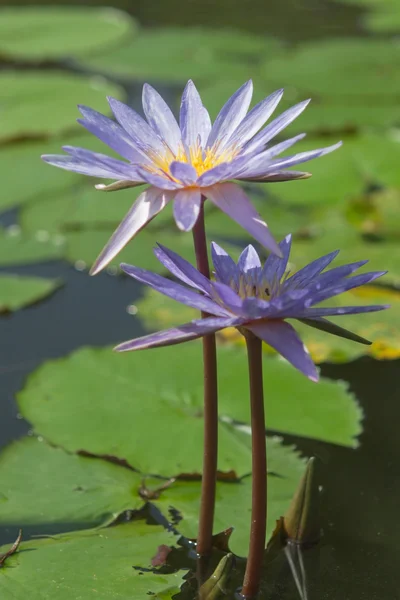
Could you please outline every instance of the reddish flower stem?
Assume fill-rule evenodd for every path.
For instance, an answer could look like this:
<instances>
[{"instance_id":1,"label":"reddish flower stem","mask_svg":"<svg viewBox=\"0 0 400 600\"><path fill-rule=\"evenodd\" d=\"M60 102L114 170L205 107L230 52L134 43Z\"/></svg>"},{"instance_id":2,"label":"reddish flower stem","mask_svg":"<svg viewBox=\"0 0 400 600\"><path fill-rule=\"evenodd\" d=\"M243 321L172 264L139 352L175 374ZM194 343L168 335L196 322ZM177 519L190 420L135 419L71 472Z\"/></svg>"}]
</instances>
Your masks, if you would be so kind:
<instances>
[{"instance_id":1,"label":"reddish flower stem","mask_svg":"<svg viewBox=\"0 0 400 600\"><path fill-rule=\"evenodd\" d=\"M208 334L202 338L203 350L204 385L204 447L201 498L197 544L197 552L199 556L208 556L211 552L216 488L217 468L218 436L218 399L217 376L217 363L215 334ZM199 216L193 230L193 235L197 266L198 270L206 277L210 276L205 230L204 209L204 200L203 198ZM202 312L202 317L208 317L207 313Z\"/></svg>"},{"instance_id":2,"label":"reddish flower stem","mask_svg":"<svg viewBox=\"0 0 400 600\"><path fill-rule=\"evenodd\" d=\"M267 467L266 442L263 385L262 362L262 343L260 339L247 330L245 336L247 348L250 388L252 447L252 504L251 527L249 551L243 585L241 594L247 599L254 598L258 591L261 579L266 535L267 507Z\"/></svg>"}]
</instances>

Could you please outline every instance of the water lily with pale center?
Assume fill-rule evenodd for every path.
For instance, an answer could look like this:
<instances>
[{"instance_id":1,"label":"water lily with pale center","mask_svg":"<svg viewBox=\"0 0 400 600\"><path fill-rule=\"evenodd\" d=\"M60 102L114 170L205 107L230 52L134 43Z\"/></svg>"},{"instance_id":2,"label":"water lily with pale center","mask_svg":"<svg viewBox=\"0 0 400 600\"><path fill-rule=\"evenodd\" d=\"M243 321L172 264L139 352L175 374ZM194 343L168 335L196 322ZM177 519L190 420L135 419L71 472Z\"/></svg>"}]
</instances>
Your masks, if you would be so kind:
<instances>
[{"instance_id":1,"label":"water lily with pale center","mask_svg":"<svg viewBox=\"0 0 400 600\"><path fill-rule=\"evenodd\" d=\"M266 224L254 208L244 191L231 180L262 182L286 181L308 177L309 173L286 170L293 166L323 155L336 149L340 143L329 147L282 157L277 157L306 135L301 134L270 147L266 146L305 109L309 101L302 102L287 110L262 129L280 101L284 90L276 91L249 110L254 85L249 81L233 94L222 108L213 124L193 82L188 81L182 96L178 123L169 107L155 89L146 83L143 88L143 109L146 120L125 104L113 98L107 99L117 122L85 106L78 107L84 118L77 121L126 160L120 160L81 148L64 146L65 155L43 155L43 160L58 167L94 177L117 180L109 185L96 185L98 189L110 191L147 184L151 184L137 199L99 256L91 270L92 275L99 272L115 257L130 240L172 200L175 221L181 230L188 231L192 229L199 215L202 198L207 198L237 222L265 247L279 254L279 249Z\"/></svg>"},{"instance_id":2,"label":"water lily with pale center","mask_svg":"<svg viewBox=\"0 0 400 600\"><path fill-rule=\"evenodd\" d=\"M354 288L368 284L385 274L385 270L351 275L369 261L361 261L325 270L337 255L337 250L312 262L292 275L287 270L291 244L290 234L280 244L282 259L271 253L263 266L255 249L250 245L241 253L237 264L218 244L212 243L212 256L215 272L215 280L209 280L187 261L172 251L160 245L154 250L158 259L182 284L137 267L122 263L121 268L130 276L181 303L208 313L210 316L170 329L125 342L115 348L119 351L129 351L171 345L192 340L228 327L236 327L240 330L247 329L267 343L314 382L318 379L318 373L308 352L293 326L285 319L295 319L320 330L364 344L371 342L329 321L326 317L379 311L389 307L385 305L326 307L315 306L328 299Z\"/></svg>"}]
</instances>

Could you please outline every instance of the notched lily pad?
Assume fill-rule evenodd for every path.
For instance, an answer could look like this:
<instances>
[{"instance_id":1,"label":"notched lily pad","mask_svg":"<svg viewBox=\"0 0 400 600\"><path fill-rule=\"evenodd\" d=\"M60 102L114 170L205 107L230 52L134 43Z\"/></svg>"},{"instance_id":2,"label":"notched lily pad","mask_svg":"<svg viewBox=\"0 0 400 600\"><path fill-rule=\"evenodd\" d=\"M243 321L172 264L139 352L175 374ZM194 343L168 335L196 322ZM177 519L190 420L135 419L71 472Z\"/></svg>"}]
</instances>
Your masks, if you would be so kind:
<instances>
[{"instance_id":1,"label":"notched lily pad","mask_svg":"<svg viewBox=\"0 0 400 600\"><path fill-rule=\"evenodd\" d=\"M90 524L94 526L109 522L116 518L122 511L139 509L144 503L138 492L141 480L141 476L133 471L113 464L104 460L69 454L62 449L52 447L43 440L31 437L14 442L0 454L0 478L2 482L2 497L0 516L0 525L15 524L22 526L35 526L38 530L41 525L61 525L70 524L71 528L77 529Z\"/></svg>"},{"instance_id":2,"label":"notched lily pad","mask_svg":"<svg viewBox=\"0 0 400 600\"><path fill-rule=\"evenodd\" d=\"M149 596L165 600L171 600L183 583L185 572L162 573L151 567L151 559L160 544L173 545L177 544L177 537L160 526L151 526L139 520L130 523L106 529L77 532L40 540L35 540L21 544L19 552L8 559L4 568L0 570L0 589L2 600L25 600L28 588L30 600L69 600L73 597L90 597L94 595L101 600L117 597L121 600L148 600Z\"/></svg>"},{"instance_id":3,"label":"notched lily pad","mask_svg":"<svg viewBox=\"0 0 400 600\"><path fill-rule=\"evenodd\" d=\"M36 277L7 274L0 274L0 314L5 312L14 311L37 302L50 295L62 285L62 280L54 280Z\"/></svg>"},{"instance_id":4,"label":"notched lily pad","mask_svg":"<svg viewBox=\"0 0 400 600\"><path fill-rule=\"evenodd\" d=\"M65 358L47 363L30 376L27 386L19 395L20 410L37 432L49 441L70 451L85 450L95 455L109 455L128 460L128 464L143 472L171 477L182 473L200 475L202 467L203 405L201 343L195 342L170 348L153 350L151 356L145 352L117 354L109 349L82 349ZM360 429L360 409L344 384L324 380L318 385L312 383L285 362L266 360L264 373L269 388L268 419L267 426L273 429L352 446ZM246 355L240 348L220 348L219 365L221 387L220 408L221 414L249 423L247 368ZM240 476L251 471L251 454L249 448L238 442L236 432L226 423L220 423L219 470Z\"/></svg>"},{"instance_id":5,"label":"notched lily pad","mask_svg":"<svg viewBox=\"0 0 400 600\"><path fill-rule=\"evenodd\" d=\"M216 507L214 526L214 531L220 531L233 526L234 530L229 540L229 547L231 551L240 556L246 556L248 551L251 511L251 476L247 476L235 482L227 483L221 481L217 484ZM287 509L289 505L305 467L304 461L297 454L292 447L282 446L279 438L267 438L269 458L268 491L268 536L272 531L276 521ZM174 485L164 491L154 503L170 519L172 514L178 514L176 526L179 532L190 538L195 538L197 534L199 503L200 503L200 482L177 481ZM251 440L249 431L236 431L238 444L242 444L250 450Z\"/></svg>"}]
</instances>

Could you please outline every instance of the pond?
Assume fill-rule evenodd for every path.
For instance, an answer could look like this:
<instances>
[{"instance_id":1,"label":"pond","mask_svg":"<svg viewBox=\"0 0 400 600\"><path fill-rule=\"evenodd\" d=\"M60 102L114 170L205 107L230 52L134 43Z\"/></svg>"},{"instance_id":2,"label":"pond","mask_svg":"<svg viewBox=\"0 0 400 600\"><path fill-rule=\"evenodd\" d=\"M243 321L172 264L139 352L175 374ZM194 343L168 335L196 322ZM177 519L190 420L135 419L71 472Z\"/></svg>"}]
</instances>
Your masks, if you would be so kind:
<instances>
[{"instance_id":1,"label":"pond","mask_svg":"<svg viewBox=\"0 0 400 600\"><path fill-rule=\"evenodd\" d=\"M279 241L291 231L294 242L289 266L295 271L323 254L339 249L338 265L369 259L370 270L388 270L382 281L334 298L334 306L391 304L390 311L348 316L345 326L375 343L365 346L300 325L298 329L320 370L321 382L313 384L266 348L263 357L269 464L269 537L278 518L286 512L309 457L315 456L321 540L310 547L294 544L267 561L259 598L379 600L398 597L399 532L397 506L400 495L397 384L400 356L398 243L399 238L400 8L393 0L346 0L342 2L292 1L146 2L122 0L110 7L108 2L69 3L66 13L53 12L30 3L0 4L0 76L2 83L0 134L2 189L0 200L0 533L1 555L13 544L22 528L23 544L15 555L0 560L0 597L7 599L44 598L195 598L196 564L191 540L197 536L203 424L200 342L123 355L111 352L122 341L195 319L196 311L159 295L119 271L121 261L165 274L151 251L157 241L195 262L191 236L177 231L168 206L98 275L90 278L87 271L141 190L134 188L103 194L92 187L98 180L43 164L39 155L60 153L65 144L103 152L105 147L76 123L78 103L107 114L106 96L112 95L140 111L143 82L153 84L176 113L186 80L193 78L213 119L229 96L249 78L254 79L254 104L281 87L286 89L277 113L311 96L313 102L277 141L306 131L307 138L296 143L296 152L329 146L341 139L344 147L307 164L311 180L268 184L243 183L246 192ZM220 444L215 533L234 526L228 547L238 557L221 589L206 598L234 597L242 582L249 539L251 466L246 358L240 336L231 329L217 335L220 378ZM213 207L206 205L207 236L237 256L251 239L245 230ZM172 547L160 569L149 561L160 548ZM223 556L221 542L212 559L212 570ZM263 260L267 253L257 244Z\"/></svg>"}]
</instances>

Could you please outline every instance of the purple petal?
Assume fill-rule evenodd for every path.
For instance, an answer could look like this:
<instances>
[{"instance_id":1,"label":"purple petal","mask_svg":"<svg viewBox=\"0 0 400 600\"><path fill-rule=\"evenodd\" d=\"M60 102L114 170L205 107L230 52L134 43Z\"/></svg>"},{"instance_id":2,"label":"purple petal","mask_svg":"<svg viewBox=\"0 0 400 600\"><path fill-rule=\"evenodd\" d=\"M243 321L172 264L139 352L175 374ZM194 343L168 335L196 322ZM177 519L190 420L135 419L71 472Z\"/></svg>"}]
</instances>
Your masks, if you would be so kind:
<instances>
[{"instance_id":1,"label":"purple petal","mask_svg":"<svg viewBox=\"0 0 400 600\"><path fill-rule=\"evenodd\" d=\"M183 231L189 231L192 229L196 222L200 212L201 202L201 194L199 190L195 188L191 189L181 190L176 193L174 203L173 210L174 218L179 229Z\"/></svg>"},{"instance_id":2,"label":"purple petal","mask_svg":"<svg viewBox=\"0 0 400 600\"><path fill-rule=\"evenodd\" d=\"M151 287L161 293L181 303L212 315L221 316L231 316L227 311L207 297L191 290L182 285L165 278L155 273L130 265L122 263L120 266L123 271L135 279Z\"/></svg>"},{"instance_id":3,"label":"purple petal","mask_svg":"<svg viewBox=\"0 0 400 600\"><path fill-rule=\"evenodd\" d=\"M101 178L123 180L127 179L142 182L141 178L134 167L122 162L104 155L77 148L65 147L73 156L57 155L42 155L42 160L54 166L81 174Z\"/></svg>"},{"instance_id":4,"label":"purple petal","mask_svg":"<svg viewBox=\"0 0 400 600\"><path fill-rule=\"evenodd\" d=\"M312 282L313 278L324 270L335 258L339 254L339 249L313 261L298 271L285 281L285 289L299 287L306 285Z\"/></svg>"},{"instance_id":5,"label":"purple petal","mask_svg":"<svg viewBox=\"0 0 400 600\"><path fill-rule=\"evenodd\" d=\"M373 272L360 274L355 276L343 279L339 281L334 281L332 285L328 285L312 295L312 304L318 303L347 291L370 283L387 273L387 271L382 271L378 272Z\"/></svg>"},{"instance_id":6,"label":"purple petal","mask_svg":"<svg viewBox=\"0 0 400 600\"><path fill-rule=\"evenodd\" d=\"M200 175L196 182L199 187L207 187L228 179L231 179L232 168L231 163L222 163L212 168Z\"/></svg>"},{"instance_id":7,"label":"purple petal","mask_svg":"<svg viewBox=\"0 0 400 600\"><path fill-rule=\"evenodd\" d=\"M261 264L260 259L255 249L252 245L248 245L242 252L239 257L237 265L240 272L245 274L256 269L261 269Z\"/></svg>"},{"instance_id":8,"label":"purple petal","mask_svg":"<svg viewBox=\"0 0 400 600\"><path fill-rule=\"evenodd\" d=\"M324 272L316 276L309 284L313 286L313 290L314 288L321 289L338 281L341 279L350 275L358 269L368 263L368 259L345 265L339 266Z\"/></svg>"},{"instance_id":9,"label":"purple petal","mask_svg":"<svg viewBox=\"0 0 400 600\"><path fill-rule=\"evenodd\" d=\"M161 140L155 132L143 118L131 108L125 104L109 96L108 101L116 119L132 139L137 149L147 158L149 151L165 153L165 148Z\"/></svg>"},{"instance_id":10,"label":"purple petal","mask_svg":"<svg viewBox=\"0 0 400 600\"><path fill-rule=\"evenodd\" d=\"M176 179L180 180L183 183L181 184L190 186L196 181L197 177L197 173L195 169L191 164L175 161L170 164L169 169L172 176Z\"/></svg>"},{"instance_id":11,"label":"purple petal","mask_svg":"<svg viewBox=\"0 0 400 600\"><path fill-rule=\"evenodd\" d=\"M390 305L372 305L368 306L355 306L341 307L311 308L303 310L299 315L293 318L308 318L312 319L321 317L332 316L336 316L352 314L359 314L371 312L375 312L383 310L390 308Z\"/></svg>"},{"instance_id":12,"label":"purple petal","mask_svg":"<svg viewBox=\"0 0 400 600\"><path fill-rule=\"evenodd\" d=\"M177 344L184 342L193 340L208 334L216 332L227 327L231 327L240 324L241 320L236 318L213 318L207 317L178 327L148 335L125 342L113 349L120 352L153 348Z\"/></svg>"},{"instance_id":13,"label":"purple petal","mask_svg":"<svg viewBox=\"0 0 400 600\"><path fill-rule=\"evenodd\" d=\"M246 115L251 101L253 90L253 85L250 79L232 95L222 108L217 117L213 125L207 141L207 146L212 147L216 142L220 142L217 149L223 149L239 124L240 124Z\"/></svg>"},{"instance_id":14,"label":"purple petal","mask_svg":"<svg viewBox=\"0 0 400 600\"><path fill-rule=\"evenodd\" d=\"M246 311L243 310L243 300L236 293L232 288L225 284L220 282L213 282L212 286L214 289L218 298L220 299L222 303L229 311L234 313L241 317L247 317Z\"/></svg>"},{"instance_id":15,"label":"purple petal","mask_svg":"<svg viewBox=\"0 0 400 600\"><path fill-rule=\"evenodd\" d=\"M253 156L252 160L246 163L239 174L240 177L263 177L281 170L275 166L272 166L271 159L275 156L281 153L305 137L305 134L299 134L299 135L278 144L260 153L256 149L252 152L246 152L244 156Z\"/></svg>"},{"instance_id":16,"label":"purple petal","mask_svg":"<svg viewBox=\"0 0 400 600\"><path fill-rule=\"evenodd\" d=\"M161 174L155 173L144 168L138 168L138 173L141 178L145 181L151 185L160 189L169 190L176 190L183 186L180 184L174 181L166 174Z\"/></svg>"},{"instance_id":17,"label":"purple petal","mask_svg":"<svg viewBox=\"0 0 400 600\"><path fill-rule=\"evenodd\" d=\"M253 206L244 191L238 185L228 182L202 189L203 193L207 197L217 206L243 227L253 237L260 243L276 254L281 255L279 247L272 236L267 225L262 219Z\"/></svg>"},{"instance_id":18,"label":"purple petal","mask_svg":"<svg viewBox=\"0 0 400 600\"><path fill-rule=\"evenodd\" d=\"M283 93L283 89L281 89L276 91L256 105L247 115L236 129L229 140L229 145L235 145L236 144L240 146L247 142L258 131L274 112L282 97Z\"/></svg>"},{"instance_id":19,"label":"purple petal","mask_svg":"<svg viewBox=\"0 0 400 600\"><path fill-rule=\"evenodd\" d=\"M143 157L136 149L132 140L118 123L96 111L86 106L78 105L78 108L84 118L77 121L90 132L120 155L134 163L137 162L143 162Z\"/></svg>"},{"instance_id":20,"label":"purple petal","mask_svg":"<svg viewBox=\"0 0 400 600\"><path fill-rule=\"evenodd\" d=\"M182 134L182 140L187 148L196 147L199 141L201 146L204 146L211 130L211 121L208 113L203 105L199 94L193 82L189 80L182 95L180 111L180 127Z\"/></svg>"},{"instance_id":21,"label":"purple petal","mask_svg":"<svg viewBox=\"0 0 400 600\"><path fill-rule=\"evenodd\" d=\"M373 343L368 340L342 327L323 318L309 319L299 319L300 323L301 322L316 329L329 333L336 336L363 344L367 345L371 345Z\"/></svg>"},{"instance_id":22,"label":"purple petal","mask_svg":"<svg viewBox=\"0 0 400 600\"><path fill-rule=\"evenodd\" d=\"M318 373L307 349L292 326L286 322L278 320L274 321L271 320L252 324L245 327L271 346L301 372L314 382L318 381Z\"/></svg>"},{"instance_id":23,"label":"purple petal","mask_svg":"<svg viewBox=\"0 0 400 600\"><path fill-rule=\"evenodd\" d=\"M331 146L311 151L304 152L296 154L292 156L283 158L275 161L271 163L270 167L276 169L281 169L290 167L299 164L306 162L315 158L317 158L332 152L342 146L342 142L341 141Z\"/></svg>"},{"instance_id":24,"label":"purple petal","mask_svg":"<svg viewBox=\"0 0 400 600\"><path fill-rule=\"evenodd\" d=\"M238 270L236 264L232 258L228 255L224 249L214 242L212 242L211 247L211 251L212 259L216 275L220 282L228 284L232 281L236 282L237 278Z\"/></svg>"},{"instance_id":25,"label":"purple petal","mask_svg":"<svg viewBox=\"0 0 400 600\"><path fill-rule=\"evenodd\" d=\"M272 312L274 307L269 301L260 298L252 297L248 297L243 300L243 312L249 322L253 319L269 318L272 314L272 318L274 318L276 311Z\"/></svg>"},{"instance_id":26,"label":"purple petal","mask_svg":"<svg viewBox=\"0 0 400 600\"><path fill-rule=\"evenodd\" d=\"M115 172L127 179L134 180L141 180L136 167L133 165L97 152L90 151L83 148L65 145L61 148L73 157L88 164L98 165Z\"/></svg>"},{"instance_id":27,"label":"purple petal","mask_svg":"<svg viewBox=\"0 0 400 600\"><path fill-rule=\"evenodd\" d=\"M146 82L143 87L142 101L144 113L149 124L159 137L166 142L167 146L171 149L174 154L178 153L181 142L181 132L178 124L172 112L167 104L158 92Z\"/></svg>"},{"instance_id":28,"label":"purple petal","mask_svg":"<svg viewBox=\"0 0 400 600\"><path fill-rule=\"evenodd\" d=\"M101 271L124 247L138 232L162 210L171 199L171 194L156 188L150 187L139 196L106 245L90 270L90 274L94 275Z\"/></svg>"},{"instance_id":29,"label":"purple petal","mask_svg":"<svg viewBox=\"0 0 400 600\"><path fill-rule=\"evenodd\" d=\"M190 286L196 288L209 295L211 288L211 284L210 280L198 271L193 265L171 250L160 244L158 244L158 248L154 248L154 252L159 261L174 275L179 279Z\"/></svg>"},{"instance_id":30,"label":"purple petal","mask_svg":"<svg viewBox=\"0 0 400 600\"><path fill-rule=\"evenodd\" d=\"M286 270L291 248L291 243L292 237L289 233L279 244L280 249L282 253L282 259L273 254L269 255L265 262L261 277L272 284L274 281L280 282Z\"/></svg>"},{"instance_id":31,"label":"purple petal","mask_svg":"<svg viewBox=\"0 0 400 600\"><path fill-rule=\"evenodd\" d=\"M260 148L264 146L284 129L301 114L310 102L310 98L292 107L285 111L262 130L253 138L248 143L245 147L245 151L251 151L257 148Z\"/></svg>"}]
</instances>

